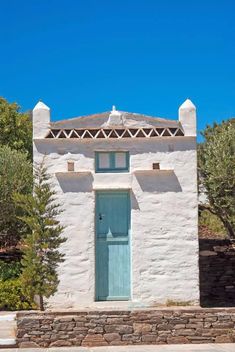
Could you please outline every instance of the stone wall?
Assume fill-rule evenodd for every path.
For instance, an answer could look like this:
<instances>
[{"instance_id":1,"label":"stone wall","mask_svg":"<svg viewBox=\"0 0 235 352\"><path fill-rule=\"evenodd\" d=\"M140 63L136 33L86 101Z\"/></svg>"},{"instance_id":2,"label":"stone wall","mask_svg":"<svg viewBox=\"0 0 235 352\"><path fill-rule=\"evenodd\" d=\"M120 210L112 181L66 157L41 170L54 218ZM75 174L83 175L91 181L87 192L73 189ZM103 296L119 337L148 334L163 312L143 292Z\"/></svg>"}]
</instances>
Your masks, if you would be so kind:
<instances>
[{"instance_id":1,"label":"stone wall","mask_svg":"<svg viewBox=\"0 0 235 352\"><path fill-rule=\"evenodd\" d=\"M227 307L231 306L235 307L235 241L228 240L200 239L199 243L200 249L199 268L200 266L200 297L201 305L205 307Z\"/></svg>"},{"instance_id":2,"label":"stone wall","mask_svg":"<svg viewBox=\"0 0 235 352\"><path fill-rule=\"evenodd\" d=\"M19 347L35 347L39 346L43 347L62 346L94 346L117 345L140 344L166 344L189 343L210 343L235 342L235 309L220 309L180 308L170 309L164 309L141 310L117 311L91 311L71 313L47 312L42 313L38 312L22 313L18 313L17 318L17 339Z\"/></svg>"}]
</instances>

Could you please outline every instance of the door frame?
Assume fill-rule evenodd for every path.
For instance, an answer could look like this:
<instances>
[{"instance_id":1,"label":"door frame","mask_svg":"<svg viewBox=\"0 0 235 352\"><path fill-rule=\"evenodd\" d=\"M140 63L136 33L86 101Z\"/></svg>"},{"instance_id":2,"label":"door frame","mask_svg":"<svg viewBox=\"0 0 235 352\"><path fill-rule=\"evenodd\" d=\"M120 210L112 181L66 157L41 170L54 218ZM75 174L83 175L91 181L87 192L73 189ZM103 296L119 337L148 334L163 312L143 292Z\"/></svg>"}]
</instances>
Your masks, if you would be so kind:
<instances>
[{"instance_id":1,"label":"door frame","mask_svg":"<svg viewBox=\"0 0 235 352\"><path fill-rule=\"evenodd\" d=\"M95 296L95 300L96 302L117 301L130 301L132 296L132 260L131 239L131 191L128 189L117 189L119 190L111 189L101 189L95 191L95 219L94 248L95 261L94 259L95 266L95 280L94 284L95 284L94 290ZM122 296L117 297L107 298L103 300L99 299L97 289L97 267L96 263L97 249L97 231L98 227L97 222L98 221L97 214L97 202L98 194L103 194L101 193L112 194L123 193L128 194L128 205L127 203L128 209L128 230L129 252L129 269L130 289L129 296L121 297Z\"/></svg>"}]
</instances>

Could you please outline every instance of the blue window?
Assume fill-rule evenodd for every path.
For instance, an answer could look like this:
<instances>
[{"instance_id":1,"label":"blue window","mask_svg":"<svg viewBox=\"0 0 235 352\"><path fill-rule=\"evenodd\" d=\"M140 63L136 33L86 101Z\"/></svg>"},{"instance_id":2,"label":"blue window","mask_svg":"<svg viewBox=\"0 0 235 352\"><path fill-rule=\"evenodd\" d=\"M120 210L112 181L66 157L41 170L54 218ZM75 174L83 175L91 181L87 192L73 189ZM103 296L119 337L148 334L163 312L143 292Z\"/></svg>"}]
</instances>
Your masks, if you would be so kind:
<instances>
[{"instance_id":1,"label":"blue window","mask_svg":"<svg viewBox=\"0 0 235 352\"><path fill-rule=\"evenodd\" d=\"M111 172L109 173L116 172L128 172L129 170L129 152L118 151L116 152L96 152L95 155L95 169L97 173L105 173Z\"/></svg>"}]
</instances>

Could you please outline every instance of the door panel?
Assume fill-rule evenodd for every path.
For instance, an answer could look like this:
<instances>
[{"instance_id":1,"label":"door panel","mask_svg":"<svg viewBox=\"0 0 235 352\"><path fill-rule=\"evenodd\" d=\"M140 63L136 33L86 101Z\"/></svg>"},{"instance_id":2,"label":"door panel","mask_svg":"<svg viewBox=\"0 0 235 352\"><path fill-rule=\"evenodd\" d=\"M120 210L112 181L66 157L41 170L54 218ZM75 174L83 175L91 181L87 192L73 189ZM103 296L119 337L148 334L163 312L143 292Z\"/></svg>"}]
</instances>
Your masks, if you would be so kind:
<instances>
[{"instance_id":1,"label":"door panel","mask_svg":"<svg viewBox=\"0 0 235 352\"><path fill-rule=\"evenodd\" d=\"M96 300L125 300L129 299L130 293L130 253L129 238L130 216L130 204L129 193L124 191L120 192L97 192L96 199Z\"/></svg>"}]
</instances>

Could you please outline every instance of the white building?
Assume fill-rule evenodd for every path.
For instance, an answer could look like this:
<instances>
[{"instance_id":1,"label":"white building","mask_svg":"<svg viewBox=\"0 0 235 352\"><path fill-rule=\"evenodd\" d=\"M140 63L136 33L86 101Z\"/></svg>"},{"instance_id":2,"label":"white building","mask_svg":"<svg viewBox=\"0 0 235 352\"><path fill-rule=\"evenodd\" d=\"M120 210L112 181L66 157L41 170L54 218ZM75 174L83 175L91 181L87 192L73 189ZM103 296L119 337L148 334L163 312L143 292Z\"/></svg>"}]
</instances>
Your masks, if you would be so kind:
<instances>
[{"instance_id":1,"label":"white building","mask_svg":"<svg viewBox=\"0 0 235 352\"><path fill-rule=\"evenodd\" d=\"M197 214L196 137L196 107L187 99L179 109L179 119L174 121L131 113L116 111L115 107L109 112L55 122L50 122L50 109L40 101L35 107L33 113L34 162L40 162L46 154L46 163L53 180L58 199L64 211L60 216L61 223L66 226L65 235L67 240L60 249L65 253L65 262L60 265L59 272L60 283L57 294L49 300L53 308L73 308L100 305L122 306L124 300L128 306L151 306L165 303L170 300L197 304L199 299Z\"/></svg>"}]
</instances>

